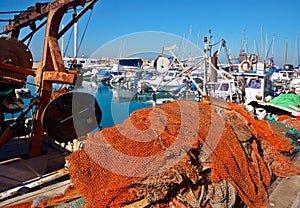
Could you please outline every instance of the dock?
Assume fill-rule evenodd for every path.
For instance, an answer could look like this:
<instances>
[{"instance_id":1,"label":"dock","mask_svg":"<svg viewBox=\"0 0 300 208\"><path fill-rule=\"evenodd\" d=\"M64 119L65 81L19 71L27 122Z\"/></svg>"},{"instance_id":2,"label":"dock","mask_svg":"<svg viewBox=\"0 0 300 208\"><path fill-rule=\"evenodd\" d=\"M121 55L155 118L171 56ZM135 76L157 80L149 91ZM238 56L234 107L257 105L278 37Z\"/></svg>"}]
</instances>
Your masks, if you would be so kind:
<instances>
[{"instance_id":1,"label":"dock","mask_svg":"<svg viewBox=\"0 0 300 208\"><path fill-rule=\"evenodd\" d=\"M268 206L265 208L300 208L300 175L294 175L289 178L279 178L275 181L271 187L270 191L269 202ZM293 161L299 166L300 166L300 154L298 153L295 157Z\"/></svg>"}]
</instances>

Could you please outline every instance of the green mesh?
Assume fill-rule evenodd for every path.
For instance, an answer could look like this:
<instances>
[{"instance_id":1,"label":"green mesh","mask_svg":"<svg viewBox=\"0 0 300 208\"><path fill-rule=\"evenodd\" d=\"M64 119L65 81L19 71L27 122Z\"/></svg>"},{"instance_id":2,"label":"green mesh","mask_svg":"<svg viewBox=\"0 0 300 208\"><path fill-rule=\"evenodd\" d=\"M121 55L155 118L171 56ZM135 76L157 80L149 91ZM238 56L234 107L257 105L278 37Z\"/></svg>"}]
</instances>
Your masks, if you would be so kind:
<instances>
[{"instance_id":1,"label":"green mesh","mask_svg":"<svg viewBox=\"0 0 300 208\"><path fill-rule=\"evenodd\" d=\"M274 98L270 101L271 104L293 110L289 105L292 105L298 107L298 106L300 102L300 95L294 94L282 94Z\"/></svg>"},{"instance_id":2,"label":"green mesh","mask_svg":"<svg viewBox=\"0 0 300 208\"><path fill-rule=\"evenodd\" d=\"M82 197L78 199L77 200L62 204L58 206L55 206L55 208L79 208L83 206L86 206L86 203L83 197Z\"/></svg>"}]
</instances>

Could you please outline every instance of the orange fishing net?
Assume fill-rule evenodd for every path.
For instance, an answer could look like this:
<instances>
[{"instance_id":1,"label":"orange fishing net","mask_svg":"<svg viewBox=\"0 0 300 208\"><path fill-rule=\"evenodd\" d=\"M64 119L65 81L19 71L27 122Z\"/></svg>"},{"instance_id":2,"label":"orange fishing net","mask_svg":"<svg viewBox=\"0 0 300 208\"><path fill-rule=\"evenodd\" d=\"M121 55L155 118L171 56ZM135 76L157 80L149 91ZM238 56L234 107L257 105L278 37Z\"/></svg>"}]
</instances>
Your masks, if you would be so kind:
<instances>
[{"instance_id":1,"label":"orange fishing net","mask_svg":"<svg viewBox=\"0 0 300 208\"><path fill-rule=\"evenodd\" d=\"M6 208L28 208L32 207L32 202L26 202L18 205L6 206Z\"/></svg>"},{"instance_id":2,"label":"orange fishing net","mask_svg":"<svg viewBox=\"0 0 300 208\"><path fill-rule=\"evenodd\" d=\"M68 158L70 165L70 176L74 185L85 198L88 207L118 207L130 205L137 207L145 207L151 205L155 207L214 207L218 205L228 206L236 203L238 196L248 207L264 207L267 203L267 190L272 182L274 174L278 176L288 176L293 173L300 173L299 168L292 163L288 157L282 155L279 151L291 152L293 148L288 140L279 133L272 131L267 121L257 121L239 105L214 104L198 103L191 101L177 101L159 107L144 109L136 111L122 124L109 128L88 136L85 149L72 153Z\"/></svg>"}]
</instances>

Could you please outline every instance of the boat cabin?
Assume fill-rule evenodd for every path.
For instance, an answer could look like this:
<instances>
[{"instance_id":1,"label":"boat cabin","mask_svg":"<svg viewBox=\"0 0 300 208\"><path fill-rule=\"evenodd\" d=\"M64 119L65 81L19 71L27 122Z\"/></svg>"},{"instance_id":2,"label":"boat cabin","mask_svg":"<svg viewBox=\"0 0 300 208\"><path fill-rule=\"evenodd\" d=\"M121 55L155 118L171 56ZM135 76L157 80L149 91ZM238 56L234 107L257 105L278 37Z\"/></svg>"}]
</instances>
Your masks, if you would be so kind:
<instances>
[{"instance_id":1,"label":"boat cabin","mask_svg":"<svg viewBox=\"0 0 300 208\"><path fill-rule=\"evenodd\" d=\"M63 58L64 64L67 68L75 69L73 68L82 69L86 69L94 67L99 65L99 60L94 58L75 58L75 59L71 57L65 57Z\"/></svg>"},{"instance_id":2,"label":"boat cabin","mask_svg":"<svg viewBox=\"0 0 300 208\"><path fill-rule=\"evenodd\" d=\"M272 95L272 87L270 78L271 76L271 72L261 73L256 73L255 71L252 71L248 72L237 72L233 74L236 78L236 79L240 79L244 81L245 82L239 83L240 87L244 91L245 101L258 101L262 102L265 101L266 96L271 95Z\"/></svg>"},{"instance_id":3,"label":"boat cabin","mask_svg":"<svg viewBox=\"0 0 300 208\"><path fill-rule=\"evenodd\" d=\"M233 79L220 79L216 85L215 86L215 97L220 98L226 101L227 102L238 102L238 95L237 82Z\"/></svg>"},{"instance_id":4,"label":"boat cabin","mask_svg":"<svg viewBox=\"0 0 300 208\"><path fill-rule=\"evenodd\" d=\"M124 69L137 69L142 68L143 62L144 61L140 58L120 58L118 63L121 68Z\"/></svg>"}]
</instances>

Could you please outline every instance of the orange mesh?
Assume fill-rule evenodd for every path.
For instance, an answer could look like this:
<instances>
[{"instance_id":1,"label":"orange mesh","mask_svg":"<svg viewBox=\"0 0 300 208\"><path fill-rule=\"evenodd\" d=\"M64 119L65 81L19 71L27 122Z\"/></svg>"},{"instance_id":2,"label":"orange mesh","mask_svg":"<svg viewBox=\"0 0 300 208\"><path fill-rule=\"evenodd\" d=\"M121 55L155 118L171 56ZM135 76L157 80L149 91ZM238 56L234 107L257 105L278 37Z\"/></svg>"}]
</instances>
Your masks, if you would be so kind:
<instances>
[{"instance_id":1,"label":"orange mesh","mask_svg":"<svg viewBox=\"0 0 300 208\"><path fill-rule=\"evenodd\" d=\"M300 173L299 168L292 163L289 159L277 151L289 152L293 148L288 140L278 133L272 131L267 121L256 121L239 105L230 104L231 108L238 114L245 131L249 128L253 136L243 143L248 143L251 151L247 152L237 136L237 131L233 128L234 124L224 120L227 110L221 109L221 116L214 111L220 111L208 104L200 103L196 105L199 115L196 121L193 116L195 104L191 101L177 101L159 107L139 110L133 113L123 124L89 135L87 141L85 149L73 153L69 156L70 168L70 177L75 186L85 197L88 207L119 207L134 203L143 203L143 205L152 205L156 207L191 207L187 203L200 202L201 207L210 207L209 196L202 193L207 192L206 184L217 183L223 180L229 181L244 203L250 207L261 207L267 204L267 191L272 181L272 173L281 176L287 176L293 173ZM138 163L126 163L125 159L119 158L132 176L117 174L118 168L114 172L98 164L96 159L103 159L103 155L111 155L112 151L116 150L126 155L140 158L156 155L165 152L179 139L182 147L189 146L187 136L194 135L194 141L187 154L175 165L163 172L145 177L134 177L141 167L146 169L153 163L161 166L171 161L175 158L157 158L144 164ZM184 134L177 138L181 129L185 124L182 120L181 110L180 106L185 106L185 116L191 117L189 125ZM139 134L131 128L142 130L153 129L143 134ZM203 148L210 157L203 159ZM211 168L211 176L205 167L208 163ZM148 141L143 142L135 140L138 136ZM104 160L115 162L115 158L108 157ZM164 115L159 111L153 109L163 110ZM154 138L150 142L146 138ZM156 122L150 120L154 118Z\"/></svg>"},{"instance_id":2,"label":"orange mesh","mask_svg":"<svg viewBox=\"0 0 300 208\"><path fill-rule=\"evenodd\" d=\"M284 124L291 128L295 128L296 129L300 132L300 121L296 119L290 118L291 119L287 119L283 121Z\"/></svg>"},{"instance_id":3,"label":"orange mesh","mask_svg":"<svg viewBox=\"0 0 300 208\"><path fill-rule=\"evenodd\" d=\"M271 180L270 174L267 167L264 163L260 155L258 154L257 147L255 140L253 142L251 146L252 148L252 158L253 162L251 163L245 154L240 144L234 136L234 133L228 128L224 136L225 138L220 141L213 155L212 172L213 176L212 178L212 182L217 182L221 180L226 180L232 184L239 195L244 202L250 207L264 207L267 203L267 194L266 189L269 187Z\"/></svg>"},{"instance_id":4,"label":"orange mesh","mask_svg":"<svg viewBox=\"0 0 300 208\"><path fill-rule=\"evenodd\" d=\"M288 115L281 115L277 117L277 121L280 122L281 122L285 120L293 118L292 117Z\"/></svg>"},{"instance_id":5,"label":"orange mesh","mask_svg":"<svg viewBox=\"0 0 300 208\"><path fill-rule=\"evenodd\" d=\"M32 207L32 202L24 202L26 203L18 204L19 205L6 206L6 208L28 208Z\"/></svg>"},{"instance_id":6,"label":"orange mesh","mask_svg":"<svg viewBox=\"0 0 300 208\"><path fill-rule=\"evenodd\" d=\"M267 142L272 146L277 149L277 150L286 152L290 152L293 150L293 146L292 146L290 141L286 138L280 134L271 130L269 123L265 120L256 120L244 109L239 105L231 103L229 103L229 104L233 110L237 111L240 115L244 116L248 121L251 124L250 127L254 136L259 139L261 138L263 140Z\"/></svg>"}]
</instances>

